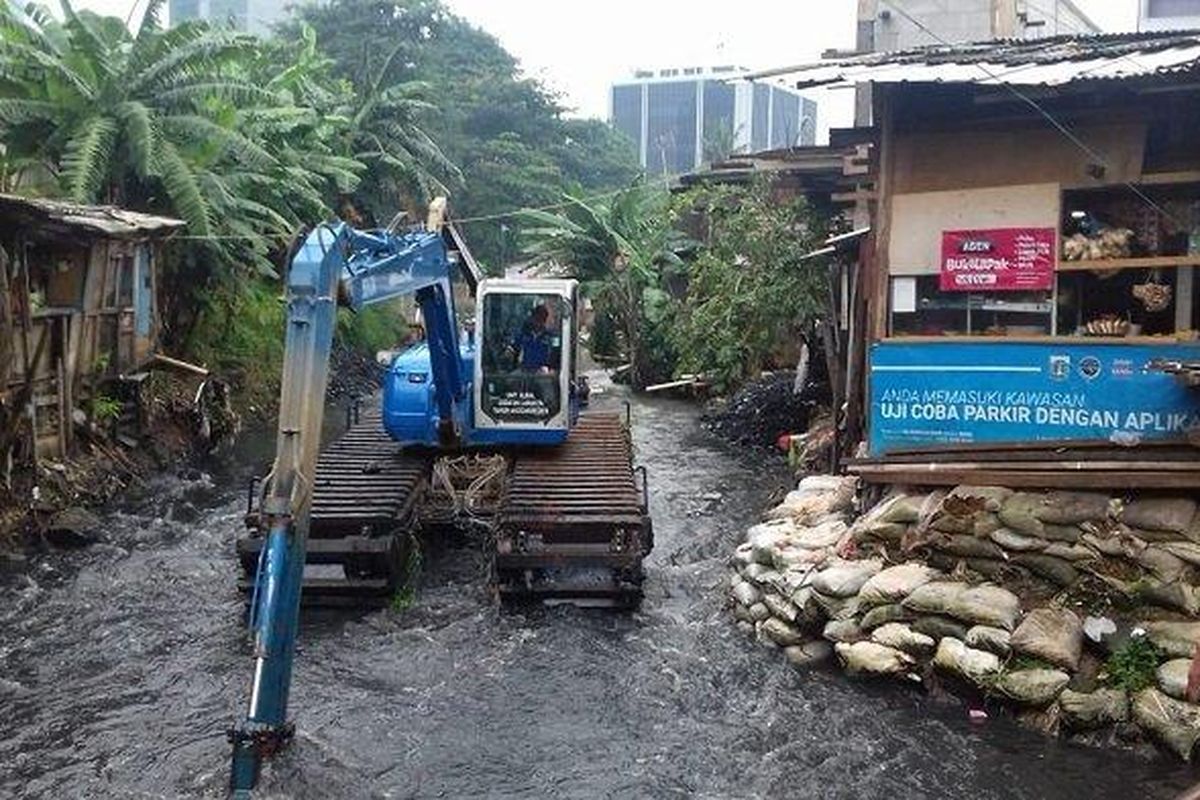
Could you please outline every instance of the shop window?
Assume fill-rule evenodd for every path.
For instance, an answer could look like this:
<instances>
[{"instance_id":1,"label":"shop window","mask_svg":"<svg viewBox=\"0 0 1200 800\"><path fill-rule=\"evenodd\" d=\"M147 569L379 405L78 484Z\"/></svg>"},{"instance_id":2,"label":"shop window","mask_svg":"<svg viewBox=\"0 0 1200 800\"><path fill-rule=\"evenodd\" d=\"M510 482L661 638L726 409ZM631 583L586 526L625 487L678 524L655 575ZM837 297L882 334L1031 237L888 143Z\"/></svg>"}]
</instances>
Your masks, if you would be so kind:
<instances>
[{"instance_id":1,"label":"shop window","mask_svg":"<svg viewBox=\"0 0 1200 800\"><path fill-rule=\"evenodd\" d=\"M892 335L949 336L963 335L992 336L1028 336L1047 335L1051 333L1053 309L1050 291L1016 291L968 293L940 291L938 275L892 278Z\"/></svg>"},{"instance_id":2,"label":"shop window","mask_svg":"<svg viewBox=\"0 0 1200 800\"><path fill-rule=\"evenodd\" d=\"M1098 336L1138 336L1171 335L1175 333L1177 270L1120 269L1109 271L1098 270L1061 273L1058 277L1058 332L1063 335Z\"/></svg>"}]
</instances>

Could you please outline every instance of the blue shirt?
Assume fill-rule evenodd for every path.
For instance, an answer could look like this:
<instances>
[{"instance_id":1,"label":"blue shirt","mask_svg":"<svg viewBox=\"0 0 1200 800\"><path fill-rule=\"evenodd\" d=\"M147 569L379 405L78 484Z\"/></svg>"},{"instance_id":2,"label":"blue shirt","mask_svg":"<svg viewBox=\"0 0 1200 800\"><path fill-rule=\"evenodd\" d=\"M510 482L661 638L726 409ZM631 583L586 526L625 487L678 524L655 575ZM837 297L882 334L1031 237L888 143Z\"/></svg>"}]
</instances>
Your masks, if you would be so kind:
<instances>
[{"instance_id":1,"label":"blue shirt","mask_svg":"<svg viewBox=\"0 0 1200 800\"><path fill-rule=\"evenodd\" d=\"M547 331L530 328L525 328L515 344L520 352L520 365L522 369L531 370L536 370L549 366L551 351L551 337Z\"/></svg>"}]
</instances>

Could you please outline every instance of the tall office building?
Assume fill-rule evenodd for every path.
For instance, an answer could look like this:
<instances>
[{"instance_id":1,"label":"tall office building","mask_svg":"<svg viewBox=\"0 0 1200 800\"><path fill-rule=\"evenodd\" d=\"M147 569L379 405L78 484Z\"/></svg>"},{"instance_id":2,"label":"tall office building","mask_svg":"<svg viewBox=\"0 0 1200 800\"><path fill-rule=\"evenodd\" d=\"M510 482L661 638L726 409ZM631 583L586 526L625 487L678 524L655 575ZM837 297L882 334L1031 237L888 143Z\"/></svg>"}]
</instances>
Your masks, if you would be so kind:
<instances>
[{"instance_id":1,"label":"tall office building","mask_svg":"<svg viewBox=\"0 0 1200 800\"><path fill-rule=\"evenodd\" d=\"M293 0L169 0L169 24L174 25L190 19L202 19L217 23L231 23L238 29L261 35L269 33L274 24L282 20L286 13L286 6L293 4Z\"/></svg>"},{"instance_id":2,"label":"tall office building","mask_svg":"<svg viewBox=\"0 0 1200 800\"><path fill-rule=\"evenodd\" d=\"M652 175L687 173L733 153L766 150L814 143L816 128L816 103L791 90L776 86L736 81L742 70L730 66L707 69L695 67L636 72L632 80L613 84L610 94L610 120L615 127L628 135L637 144L641 165Z\"/></svg>"},{"instance_id":3,"label":"tall office building","mask_svg":"<svg viewBox=\"0 0 1200 800\"><path fill-rule=\"evenodd\" d=\"M1200 29L1200 0L1139 0L1139 30L1146 31L1193 29Z\"/></svg>"}]
</instances>

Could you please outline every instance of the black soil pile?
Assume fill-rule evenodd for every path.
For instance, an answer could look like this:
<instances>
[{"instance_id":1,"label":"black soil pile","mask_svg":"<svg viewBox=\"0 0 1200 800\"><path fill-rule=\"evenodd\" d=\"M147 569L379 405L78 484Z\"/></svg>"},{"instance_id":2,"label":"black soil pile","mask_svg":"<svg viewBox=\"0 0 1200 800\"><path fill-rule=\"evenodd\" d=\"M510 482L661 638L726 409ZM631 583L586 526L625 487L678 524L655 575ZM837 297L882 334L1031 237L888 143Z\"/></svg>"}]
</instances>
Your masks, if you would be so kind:
<instances>
[{"instance_id":1,"label":"black soil pile","mask_svg":"<svg viewBox=\"0 0 1200 800\"><path fill-rule=\"evenodd\" d=\"M335 343L332 350L327 395L329 399L351 398L369 395L380 389L386 369L373 358L340 343Z\"/></svg>"},{"instance_id":2,"label":"black soil pile","mask_svg":"<svg viewBox=\"0 0 1200 800\"><path fill-rule=\"evenodd\" d=\"M794 371L780 371L749 382L729 398L714 405L703 417L705 427L718 436L739 445L755 447L774 448L780 435L804 433L808 428L810 420L821 406L827 406L830 400L828 380L823 360L818 353L810 362L808 381L799 393L794 392L795 375Z\"/></svg>"}]
</instances>

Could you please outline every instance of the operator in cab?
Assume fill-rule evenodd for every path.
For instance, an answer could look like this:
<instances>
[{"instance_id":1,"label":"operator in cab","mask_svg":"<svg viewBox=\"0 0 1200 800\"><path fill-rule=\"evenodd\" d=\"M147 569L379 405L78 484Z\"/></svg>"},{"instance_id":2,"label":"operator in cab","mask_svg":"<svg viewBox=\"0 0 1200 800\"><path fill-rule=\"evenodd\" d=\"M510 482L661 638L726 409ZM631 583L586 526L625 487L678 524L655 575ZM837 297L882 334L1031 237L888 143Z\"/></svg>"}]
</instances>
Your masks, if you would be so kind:
<instances>
[{"instance_id":1,"label":"operator in cab","mask_svg":"<svg viewBox=\"0 0 1200 800\"><path fill-rule=\"evenodd\" d=\"M527 372L546 373L554 371L555 342L550 310L544 303L533 307L528 318L522 326L512 347L518 352L520 369Z\"/></svg>"}]
</instances>

